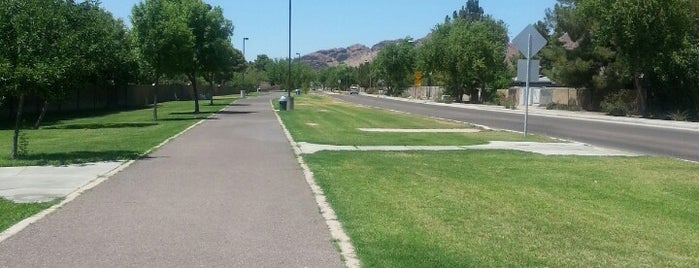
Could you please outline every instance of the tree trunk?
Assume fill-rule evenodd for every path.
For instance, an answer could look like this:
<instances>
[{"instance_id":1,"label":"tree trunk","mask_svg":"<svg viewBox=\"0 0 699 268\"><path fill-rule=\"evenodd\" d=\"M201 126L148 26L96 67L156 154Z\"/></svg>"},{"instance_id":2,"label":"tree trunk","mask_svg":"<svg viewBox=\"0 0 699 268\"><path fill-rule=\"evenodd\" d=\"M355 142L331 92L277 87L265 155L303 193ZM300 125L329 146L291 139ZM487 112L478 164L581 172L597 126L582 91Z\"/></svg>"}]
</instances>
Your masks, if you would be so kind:
<instances>
[{"instance_id":1,"label":"tree trunk","mask_svg":"<svg viewBox=\"0 0 699 268\"><path fill-rule=\"evenodd\" d=\"M213 98L214 88L213 81L213 77L211 77L211 79L209 83L210 83L210 93L211 91L210 105L214 106Z\"/></svg>"},{"instance_id":2,"label":"tree trunk","mask_svg":"<svg viewBox=\"0 0 699 268\"><path fill-rule=\"evenodd\" d=\"M24 96L22 93L19 97L18 102L16 116L15 121L15 125L13 137L13 142L12 151L10 157L12 159L16 159L18 156L18 143L20 131L21 119L23 108L24 100Z\"/></svg>"},{"instance_id":3,"label":"tree trunk","mask_svg":"<svg viewBox=\"0 0 699 268\"><path fill-rule=\"evenodd\" d=\"M34 125L34 129L38 129L39 128L44 117L46 113L48 106L49 103L46 99L43 103L43 105L39 116L37 119L37 120Z\"/></svg>"},{"instance_id":4,"label":"tree trunk","mask_svg":"<svg viewBox=\"0 0 699 268\"><path fill-rule=\"evenodd\" d=\"M197 85L196 80L196 75L195 73L191 73L193 74L189 76L190 82L191 80L194 95L195 107L194 113L197 114L200 112L199 105L199 97Z\"/></svg>"},{"instance_id":5,"label":"tree trunk","mask_svg":"<svg viewBox=\"0 0 699 268\"><path fill-rule=\"evenodd\" d=\"M157 110L158 104L157 97L158 99L158 87L159 85L157 79L153 86L153 94L154 98L153 103L153 120L157 122L158 120Z\"/></svg>"},{"instance_id":6,"label":"tree trunk","mask_svg":"<svg viewBox=\"0 0 699 268\"><path fill-rule=\"evenodd\" d=\"M639 106L639 111L642 116L645 117L647 116L647 89L643 87L643 80L642 75L637 73L634 77L634 84L636 88L637 92L637 102Z\"/></svg>"}]
</instances>

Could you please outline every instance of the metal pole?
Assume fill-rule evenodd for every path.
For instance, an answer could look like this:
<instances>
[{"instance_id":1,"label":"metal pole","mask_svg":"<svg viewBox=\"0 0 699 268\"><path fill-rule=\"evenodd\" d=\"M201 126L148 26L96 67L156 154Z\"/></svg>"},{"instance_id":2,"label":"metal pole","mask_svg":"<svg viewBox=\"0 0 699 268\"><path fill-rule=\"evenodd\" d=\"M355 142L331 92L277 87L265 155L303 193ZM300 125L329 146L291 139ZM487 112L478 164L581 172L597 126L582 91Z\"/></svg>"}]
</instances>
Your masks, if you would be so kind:
<instances>
[{"instance_id":1,"label":"metal pole","mask_svg":"<svg viewBox=\"0 0 699 268\"><path fill-rule=\"evenodd\" d=\"M241 87L240 96L241 98L245 98L245 75L247 68L247 66L245 66L245 69L243 70L242 77L242 83ZM245 57L246 53L246 40L250 40L249 39L248 37L244 37L243 40L243 56L245 63L247 65L247 61Z\"/></svg>"},{"instance_id":2,"label":"metal pole","mask_svg":"<svg viewBox=\"0 0 699 268\"><path fill-rule=\"evenodd\" d=\"M530 86L531 66L531 55L532 37L530 33L528 37L527 61L527 68L526 77L525 82L526 80L525 97L525 108L524 131L524 136L526 137L528 133L528 117L529 95Z\"/></svg>"},{"instance_id":3,"label":"metal pole","mask_svg":"<svg viewBox=\"0 0 699 268\"><path fill-rule=\"evenodd\" d=\"M288 62L287 85L287 111L291 110L293 109L292 104L293 106L293 102L291 94L291 86L292 88L291 81L291 45L292 31L291 33L292 25L292 2L293 1L289 0L289 5L288 12L289 10L288 35L289 36L288 43Z\"/></svg>"}]
</instances>

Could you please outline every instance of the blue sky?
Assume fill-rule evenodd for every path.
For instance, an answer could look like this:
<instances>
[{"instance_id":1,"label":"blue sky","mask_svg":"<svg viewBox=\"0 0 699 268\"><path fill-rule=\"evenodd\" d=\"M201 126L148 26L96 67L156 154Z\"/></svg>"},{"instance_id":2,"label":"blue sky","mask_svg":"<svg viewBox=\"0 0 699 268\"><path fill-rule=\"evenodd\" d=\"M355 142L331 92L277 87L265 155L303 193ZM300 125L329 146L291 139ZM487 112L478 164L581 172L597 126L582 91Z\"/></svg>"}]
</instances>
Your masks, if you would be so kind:
<instances>
[{"instance_id":1,"label":"blue sky","mask_svg":"<svg viewBox=\"0 0 699 268\"><path fill-rule=\"evenodd\" d=\"M434 26L442 22L445 17L465 4L467 0L292 0L292 57L296 53L307 54L318 50L349 46L357 43L371 46L381 41L408 37L421 38L428 34ZM246 58L251 61L259 54L266 54L272 58L286 58L288 54L288 0L203 0L212 5L222 7L227 18L233 22L235 28L232 40L235 47L242 50L244 37L250 38L246 43ZM546 8L552 8L557 0L481 0L480 4L487 14L504 21L509 27L510 38L516 35L527 26L543 18ZM102 6L116 17L129 21L132 7L142 0L102 0Z\"/></svg>"}]
</instances>

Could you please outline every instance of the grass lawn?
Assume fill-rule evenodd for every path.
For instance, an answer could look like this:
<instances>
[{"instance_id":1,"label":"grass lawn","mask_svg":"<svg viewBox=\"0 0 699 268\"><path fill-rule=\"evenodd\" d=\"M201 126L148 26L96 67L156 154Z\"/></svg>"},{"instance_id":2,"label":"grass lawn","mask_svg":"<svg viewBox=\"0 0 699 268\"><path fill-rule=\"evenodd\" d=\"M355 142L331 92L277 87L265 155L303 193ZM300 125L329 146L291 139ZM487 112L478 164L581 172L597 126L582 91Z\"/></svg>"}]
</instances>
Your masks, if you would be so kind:
<instances>
[{"instance_id":1,"label":"grass lawn","mask_svg":"<svg viewBox=\"0 0 699 268\"><path fill-rule=\"evenodd\" d=\"M699 165L661 157L575 157L545 156L515 151L452 151L448 152L322 152L303 156L353 242L363 267L500 267L504 266L585 267L699 267ZM408 115L357 107L325 97L308 96L297 99L296 111L279 113L296 141L332 144L368 145L385 144L470 144L496 140L519 140L521 135L503 132L485 132L478 134L412 134L361 133L355 130L359 127L422 128L467 127L463 125Z\"/></svg>"},{"instance_id":2,"label":"grass lawn","mask_svg":"<svg viewBox=\"0 0 699 268\"><path fill-rule=\"evenodd\" d=\"M5 199L0 198L0 232L1 232L18 222L43 210L48 208L54 204L59 201L40 203L31 203L17 204Z\"/></svg>"},{"instance_id":3,"label":"grass lawn","mask_svg":"<svg viewBox=\"0 0 699 268\"><path fill-rule=\"evenodd\" d=\"M89 111L74 113L52 114L50 112L39 130L23 129L28 142L28 155L16 160L9 160L13 132L9 125L3 126L0 130L0 140L5 141L0 144L0 158L0 166L55 165L101 161L132 159L138 158L145 152L168 138L180 132L194 123L223 108L236 99L231 96L224 96L213 104L209 105L208 100L200 101L200 114L193 114L194 106L193 101L179 101L160 103L158 110L158 122L152 121L152 108L148 108L120 111L101 111L95 112ZM27 122L34 121L35 116L25 117Z\"/></svg>"},{"instance_id":4,"label":"grass lawn","mask_svg":"<svg viewBox=\"0 0 699 268\"><path fill-rule=\"evenodd\" d=\"M412 133L408 135L404 133L372 133L362 132L357 128L418 128L422 129L437 128L474 128L466 124L448 121L440 121L420 116L379 110L366 107L360 107L325 96L310 94L295 97L295 109L292 113L282 112L278 113L296 141L323 144L346 145L467 145L484 144L490 141L552 141L540 136L531 135L525 139L523 135L499 131L483 131L479 133Z\"/></svg>"},{"instance_id":5,"label":"grass lawn","mask_svg":"<svg viewBox=\"0 0 699 268\"><path fill-rule=\"evenodd\" d=\"M574 157L549 157L519 152L501 151L463 151L459 152L323 152L304 157L351 238L364 267L501 267L506 266L571 267L699 267L699 165L664 158Z\"/></svg>"}]
</instances>

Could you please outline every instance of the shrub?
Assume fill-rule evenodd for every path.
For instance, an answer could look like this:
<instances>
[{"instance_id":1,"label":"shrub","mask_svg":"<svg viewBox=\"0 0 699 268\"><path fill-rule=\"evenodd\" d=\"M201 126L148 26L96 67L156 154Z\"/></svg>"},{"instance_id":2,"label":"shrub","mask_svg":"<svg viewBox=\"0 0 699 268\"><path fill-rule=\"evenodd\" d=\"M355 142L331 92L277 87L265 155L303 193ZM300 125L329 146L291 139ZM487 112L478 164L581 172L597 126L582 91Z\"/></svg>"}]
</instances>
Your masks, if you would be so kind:
<instances>
[{"instance_id":1,"label":"shrub","mask_svg":"<svg viewBox=\"0 0 699 268\"><path fill-rule=\"evenodd\" d=\"M498 93L496 100L496 104L504 107L508 109L515 109L516 107L516 103L515 99L511 97L507 97L505 94L500 92L501 93Z\"/></svg>"},{"instance_id":2,"label":"shrub","mask_svg":"<svg viewBox=\"0 0 699 268\"><path fill-rule=\"evenodd\" d=\"M630 109L630 104L626 101L628 92L626 90L623 90L607 95L601 103L601 107L602 111L610 115L617 116L624 116L628 114Z\"/></svg>"},{"instance_id":3,"label":"shrub","mask_svg":"<svg viewBox=\"0 0 699 268\"><path fill-rule=\"evenodd\" d=\"M442 103L446 103L448 104L453 102L455 100L449 95L442 95L441 97L441 101Z\"/></svg>"},{"instance_id":4,"label":"shrub","mask_svg":"<svg viewBox=\"0 0 699 268\"><path fill-rule=\"evenodd\" d=\"M580 111L581 109L581 107L579 105L575 104L570 104L572 105L557 103L553 102L546 105L546 107L547 110L559 110L576 111Z\"/></svg>"},{"instance_id":5,"label":"shrub","mask_svg":"<svg viewBox=\"0 0 699 268\"><path fill-rule=\"evenodd\" d=\"M690 112L677 110L677 111L669 113L667 117L671 120L678 121L689 121L689 113Z\"/></svg>"}]
</instances>

